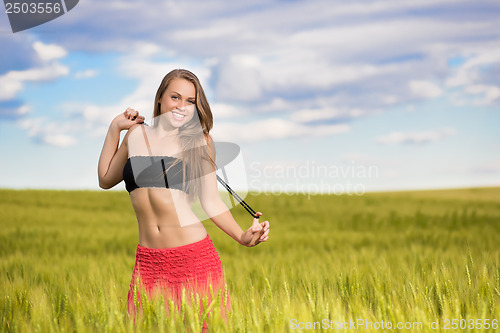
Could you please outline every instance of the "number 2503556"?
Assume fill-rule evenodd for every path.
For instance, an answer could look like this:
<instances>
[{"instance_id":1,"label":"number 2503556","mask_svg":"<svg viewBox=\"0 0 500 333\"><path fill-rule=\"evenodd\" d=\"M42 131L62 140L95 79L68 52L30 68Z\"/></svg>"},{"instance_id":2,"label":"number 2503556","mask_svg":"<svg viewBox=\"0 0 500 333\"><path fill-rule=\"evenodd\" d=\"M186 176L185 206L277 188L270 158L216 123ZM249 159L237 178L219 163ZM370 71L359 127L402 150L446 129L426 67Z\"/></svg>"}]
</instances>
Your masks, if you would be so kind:
<instances>
[{"instance_id":1,"label":"number 2503556","mask_svg":"<svg viewBox=\"0 0 500 333\"><path fill-rule=\"evenodd\" d=\"M499 326L498 319L459 319L443 319L443 329L450 329L454 330L461 329L497 329Z\"/></svg>"},{"instance_id":2,"label":"number 2503556","mask_svg":"<svg viewBox=\"0 0 500 333\"><path fill-rule=\"evenodd\" d=\"M50 14L54 13L57 14L62 11L61 4L59 3L28 3L24 2L22 3L14 2L12 3L9 2L5 3L6 9L6 14L44 14L42 13Z\"/></svg>"}]
</instances>

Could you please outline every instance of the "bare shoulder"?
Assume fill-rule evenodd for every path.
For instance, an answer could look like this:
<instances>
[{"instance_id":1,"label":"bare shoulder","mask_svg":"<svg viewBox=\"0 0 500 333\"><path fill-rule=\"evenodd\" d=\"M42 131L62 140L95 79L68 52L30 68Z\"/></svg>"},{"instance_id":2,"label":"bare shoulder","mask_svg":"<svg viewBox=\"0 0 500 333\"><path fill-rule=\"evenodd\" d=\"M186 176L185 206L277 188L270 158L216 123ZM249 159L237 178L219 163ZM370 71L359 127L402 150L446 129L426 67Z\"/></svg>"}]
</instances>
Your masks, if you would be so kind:
<instances>
[{"instance_id":1,"label":"bare shoulder","mask_svg":"<svg viewBox=\"0 0 500 333\"><path fill-rule=\"evenodd\" d=\"M140 131L141 127L141 126L145 126L142 124L134 124L128 129L126 134L123 140L124 143L128 145L129 141L133 141L137 140L138 135L141 135Z\"/></svg>"}]
</instances>

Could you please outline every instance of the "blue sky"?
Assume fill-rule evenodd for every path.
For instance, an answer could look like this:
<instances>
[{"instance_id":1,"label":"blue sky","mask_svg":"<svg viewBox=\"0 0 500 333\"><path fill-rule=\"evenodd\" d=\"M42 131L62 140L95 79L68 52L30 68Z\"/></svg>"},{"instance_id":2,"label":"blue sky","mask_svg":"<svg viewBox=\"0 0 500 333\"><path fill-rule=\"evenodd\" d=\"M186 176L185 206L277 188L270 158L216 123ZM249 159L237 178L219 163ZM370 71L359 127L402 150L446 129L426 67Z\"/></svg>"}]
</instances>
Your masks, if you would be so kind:
<instances>
[{"instance_id":1,"label":"blue sky","mask_svg":"<svg viewBox=\"0 0 500 333\"><path fill-rule=\"evenodd\" d=\"M207 93L214 115L213 137L217 141L231 141L241 146L248 189L279 193L291 191L315 192L319 191L340 192L446 188L500 185L500 2L496 1L396 1L219 1L157 1L153 7L141 1L108 1L84 0L64 16L35 28L12 34L5 12L0 13L0 140L3 152L0 161L0 188L98 189L97 162L110 119L128 107L138 109L150 122L155 92L163 76L173 68L188 68L199 77ZM123 191L123 183L115 187Z\"/></svg>"}]
</instances>

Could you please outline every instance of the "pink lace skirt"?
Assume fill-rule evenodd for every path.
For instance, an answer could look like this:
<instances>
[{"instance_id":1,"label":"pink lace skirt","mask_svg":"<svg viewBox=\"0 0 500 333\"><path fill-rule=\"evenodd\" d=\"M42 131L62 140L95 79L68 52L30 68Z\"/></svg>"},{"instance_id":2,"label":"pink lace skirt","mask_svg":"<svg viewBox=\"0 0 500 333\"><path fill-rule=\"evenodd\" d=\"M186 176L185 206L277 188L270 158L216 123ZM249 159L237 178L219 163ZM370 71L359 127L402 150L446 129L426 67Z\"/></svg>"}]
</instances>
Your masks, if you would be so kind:
<instances>
[{"instance_id":1,"label":"pink lace skirt","mask_svg":"<svg viewBox=\"0 0 500 333\"><path fill-rule=\"evenodd\" d=\"M192 292L198 293L201 299L206 296L210 305L211 299L210 286L215 297L221 293L221 312L223 316L230 307L229 293L226 286L220 258L208 234L203 240L193 243L173 248L161 249L155 249L137 246L136 259L128 295L128 313L134 318L141 306L141 294L146 292L148 297L152 297L155 293L160 292L164 297L166 304L169 299L173 300L176 305L180 306L183 288L188 301Z\"/></svg>"}]
</instances>

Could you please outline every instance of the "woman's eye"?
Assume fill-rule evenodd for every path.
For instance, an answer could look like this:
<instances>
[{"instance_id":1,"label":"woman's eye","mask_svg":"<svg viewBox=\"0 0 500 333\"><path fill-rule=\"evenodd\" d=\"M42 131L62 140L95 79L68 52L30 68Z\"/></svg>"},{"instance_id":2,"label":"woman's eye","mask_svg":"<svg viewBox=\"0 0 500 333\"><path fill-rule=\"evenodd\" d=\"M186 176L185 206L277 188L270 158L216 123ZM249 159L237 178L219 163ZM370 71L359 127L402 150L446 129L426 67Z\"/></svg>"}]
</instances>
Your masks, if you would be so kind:
<instances>
[{"instance_id":1,"label":"woman's eye","mask_svg":"<svg viewBox=\"0 0 500 333\"><path fill-rule=\"evenodd\" d=\"M195 104L195 101L191 100L187 101L191 104Z\"/></svg>"},{"instance_id":2,"label":"woman's eye","mask_svg":"<svg viewBox=\"0 0 500 333\"><path fill-rule=\"evenodd\" d=\"M177 96L172 96L172 99L176 99L176 100L180 98Z\"/></svg>"}]
</instances>

